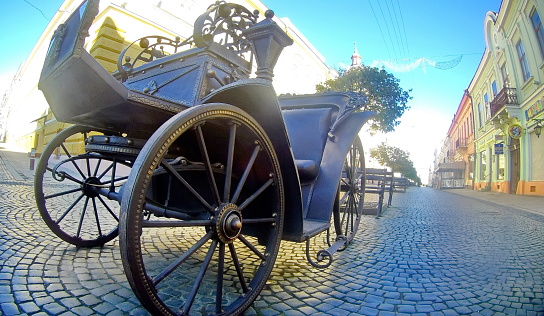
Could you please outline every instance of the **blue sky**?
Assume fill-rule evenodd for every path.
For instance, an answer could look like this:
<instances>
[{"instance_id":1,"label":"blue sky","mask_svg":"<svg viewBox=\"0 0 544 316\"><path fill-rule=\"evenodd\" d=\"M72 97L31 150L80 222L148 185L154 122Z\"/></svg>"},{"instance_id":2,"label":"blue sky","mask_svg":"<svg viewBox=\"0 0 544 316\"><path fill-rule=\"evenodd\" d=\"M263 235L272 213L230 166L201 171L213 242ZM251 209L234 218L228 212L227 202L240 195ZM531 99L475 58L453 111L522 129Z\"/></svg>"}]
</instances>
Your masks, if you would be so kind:
<instances>
[{"instance_id":1,"label":"blue sky","mask_svg":"<svg viewBox=\"0 0 544 316\"><path fill-rule=\"evenodd\" d=\"M326 64L333 68L349 65L355 41L364 64L368 65L377 60L388 60L398 63L406 63L421 58L440 62L454 59L462 55L462 60L456 67L446 70L417 68L408 72L397 72L386 69L400 79L400 85L404 90L412 89L413 100L409 102L411 109L403 117L397 132L373 137L363 136L368 148L384 140L409 152L422 178L427 179L426 171L432 162L434 150L446 133L464 91L470 83L485 49L483 26L486 11L499 11L501 0L341 0L333 1L311 0L262 0L266 5L274 11L278 17L288 17L293 23L326 59ZM0 27L3 31L0 49L5 53L0 62L0 87L4 87L20 64L25 60L48 23L48 19L52 17L63 1L59 0L10 0L0 2L0 12L5 13L0 21Z\"/></svg>"}]
</instances>

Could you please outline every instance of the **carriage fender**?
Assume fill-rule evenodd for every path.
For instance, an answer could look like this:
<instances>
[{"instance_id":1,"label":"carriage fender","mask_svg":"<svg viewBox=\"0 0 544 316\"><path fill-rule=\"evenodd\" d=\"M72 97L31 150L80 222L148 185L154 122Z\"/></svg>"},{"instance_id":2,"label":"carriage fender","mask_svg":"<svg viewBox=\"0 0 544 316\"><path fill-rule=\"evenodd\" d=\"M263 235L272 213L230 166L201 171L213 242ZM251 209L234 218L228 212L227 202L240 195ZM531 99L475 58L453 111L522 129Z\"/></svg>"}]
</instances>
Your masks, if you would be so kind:
<instances>
[{"instance_id":1,"label":"carriage fender","mask_svg":"<svg viewBox=\"0 0 544 316\"><path fill-rule=\"evenodd\" d=\"M350 147L365 123L375 115L375 112L366 111L353 113L346 117L336 126L332 135L330 134L325 146L319 174L315 184L314 189L308 211L307 218L322 221L328 221L332 212L339 182L341 177L344 161Z\"/></svg>"},{"instance_id":2,"label":"carriage fender","mask_svg":"<svg viewBox=\"0 0 544 316\"><path fill-rule=\"evenodd\" d=\"M275 90L269 81L261 79L245 79L222 87L214 91L203 99L203 104L208 103L226 103L237 107L243 110L253 117L263 128L270 139L273 145L281 167L284 188L285 214L284 220L283 239L291 240L300 238L303 230L303 221L302 198L299 179L294 160L285 125Z\"/></svg>"}]
</instances>

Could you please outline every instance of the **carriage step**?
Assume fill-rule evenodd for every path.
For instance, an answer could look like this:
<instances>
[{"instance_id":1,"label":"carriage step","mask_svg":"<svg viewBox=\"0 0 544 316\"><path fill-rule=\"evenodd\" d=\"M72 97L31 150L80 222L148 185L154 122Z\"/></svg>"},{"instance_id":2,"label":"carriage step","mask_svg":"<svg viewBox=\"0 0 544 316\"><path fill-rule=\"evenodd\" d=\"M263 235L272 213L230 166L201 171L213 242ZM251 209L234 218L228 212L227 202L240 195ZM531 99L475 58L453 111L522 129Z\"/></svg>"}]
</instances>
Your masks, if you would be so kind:
<instances>
[{"instance_id":1,"label":"carriage step","mask_svg":"<svg viewBox=\"0 0 544 316\"><path fill-rule=\"evenodd\" d=\"M85 150L88 152L95 152L103 154L110 154L128 156L123 158L135 158L139 153L142 147L143 147L147 140L124 137L120 136L98 135L93 135L88 137L85 141Z\"/></svg>"}]
</instances>

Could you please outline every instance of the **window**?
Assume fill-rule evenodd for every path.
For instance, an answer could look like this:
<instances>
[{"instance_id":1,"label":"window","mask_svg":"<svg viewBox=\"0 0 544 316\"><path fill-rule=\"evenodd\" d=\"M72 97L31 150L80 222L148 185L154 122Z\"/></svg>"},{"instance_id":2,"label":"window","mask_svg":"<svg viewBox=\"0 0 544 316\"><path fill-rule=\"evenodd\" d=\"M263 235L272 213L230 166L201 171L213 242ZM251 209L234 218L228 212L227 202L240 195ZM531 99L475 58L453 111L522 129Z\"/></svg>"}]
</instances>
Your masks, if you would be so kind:
<instances>
[{"instance_id":1,"label":"window","mask_svg":"<svg viewBox=\"0 0 544 316\"><path fill-rule=\"evenodd\" d=\"M500 180L504 180L505 178L505 155L503 154L499 154L498 156L497 154L498 160L497 169L498 167L497 174L497 179Z\"/></svg>"},{"instance_id":2,"label":"window","mask_svg":"<svg viewBox=\"0 0 544 316\"><path fill-rule=\"evenodd\" d=\"M509 87L509 78L506 66L506 64L503 64L500 68L501 73L503 81L503 87Z\"/></svg>"},{"instance_id":3,"label":"window","mask_svg":"<svg viewBox=\"0 0 544 316\"><path fill-rule=\"evenodd\" d=\"M487 164L486 151L482 151L480 154L480 180L486 180L486 170Z\"/></svg>"},{"instance_id":4,"label":"window","mask_svg":"<svg viewBox=\"0 0 544 316\"><path fill-rule=\"evenodd\" d=\"M474 120L472 116L472 113L470 113L470 124L468 125L469 129L469 134L473 134L474 132Z\"/></svg>"},{"instance_id":5,"label":"window","mask_svg":"<svg viewBox=\"0 0 544 316\"><path fill-rule=\"evenodd\" d=\"M484 96L484 103L485 107L486 121L490 119L491 115L490 114L490 109L489 98L487 93L485 93Z\"/></svg>"},{"instance_id":6,"label":"window","mask_svg":"<svg viewBox=\"0 0 544 316\"><path fill-rule=\"evenodd\" d=\"M482 116L484 115L481 103L479 104L478 105L478 119L479 127L482 127L483 125L482 120Z\"/></svg>"},{"instance_id":7,"label":"window","mask_svg":"<svg viewBox=\"0 0 544 316\"><path fill-rule=\"evenodd\" d=\"M540 17L536 9L533 9L533 10L530 15L530 17L539 45L541 53L541 55L544 59L544 31Z\"/></svg>"},{"instance_id":8,"label":"window","mask_svg":"<svg viewBox=\"0 0 544 316\"><path fill-rule=\"evenodd\" d=\"M516 48L518 55L518 57L520 64L523 76L523 80L526 81L530 78L531 74L530 73L527 59L522 41L521 40L516 44Z\"/></svg>"},{"instance_id":9,"label":"window","mask_svg":"<svg viewBox=\"0 0 544 316\"><path fill-rule=\"evenodd\" d=\"M497 85L496 81L493 81L491 85L493 98L495 98L497 95L498 94Z\"/></svg>"}]
</instances>

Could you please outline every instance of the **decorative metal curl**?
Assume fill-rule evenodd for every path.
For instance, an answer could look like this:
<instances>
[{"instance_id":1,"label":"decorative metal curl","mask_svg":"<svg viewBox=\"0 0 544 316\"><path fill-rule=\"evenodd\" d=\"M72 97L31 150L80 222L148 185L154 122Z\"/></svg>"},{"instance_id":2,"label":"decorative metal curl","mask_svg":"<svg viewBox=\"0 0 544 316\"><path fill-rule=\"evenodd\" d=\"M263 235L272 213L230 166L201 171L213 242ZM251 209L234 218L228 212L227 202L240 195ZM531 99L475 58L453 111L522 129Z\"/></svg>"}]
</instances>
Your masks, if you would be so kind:
<instances>
[{"instance_id":1,"label":"decorative metal curl","mask_svg":"<svg viewBox=\"0 0 544 316\"><path fill-rule=\"evenodd\" d=\"M349 103L342 111L339 115L337 119L332 126L328 134L329 138L333 141L335 140L335 135L336 127L346 118L352 113L358 111L365 111L368 103L368 98L364 95L360 93L346 91L341 93L349 97Z\"/></svg>"},{"instance_id":2,"label":"decorative metal curl","mask_svg":"<svg viewBox=\"0 0 544 316\"><path fill-rule=\"evenodd\" d=\"M126 80L138 63L146 63L173 54L177 53L182 46L193 46L193 41L191 37L184 41L181 41L180 37L177 37L173 40L169 38L161 36L145 36L133 42L120 53L117 63L118 72L122 81ZM137 42L141 50L135 58L132 58L126 54Z\"/></svg>"},{"instance_id":3,"label":"decorative metal curl","mask_svg":"<svg viewBox=\"0 0 544 316\"><path fill-rule=\"evenodd\" d=\"M200 15L195 22L192 36L182 42L178 36L174 40L161 36L151 36L143 37L135 41L122 51L117 61L118 74L121 80L125 82L136 66L142 63L146 63L169 55L177 53L182 46L195 47L207 47L215 42L232 51L242 57L246 57L251 64L253 62L251 43L242 35L242 31L255 24L257 21L259 13L257 10L251 12L243 6L223 1L219 1L211 5L204 14ZM134 59L126 54L137 42L140 47L140 52Z\"/></svg>"},{"instance_id":4,"label":"decorative metal curl","mask_svg":"<svg viewBox=\"0 0 544 316\"><path fill-rule=\"evenodd\" d=\"M193 36L195 45L199 47L206 47L215 42L241 55L251 50L250 42L242 35L242 31L257 23L259 12L256 10L252 12L247 9L243 6L223 1L216 1L216 3L211 5L206 12L199 17L195 22Z\"/></svg>"},{"instance_id":5,"label":"decorative metal curl","mask_svg":"<svg viewBox=\"0 0 544 316\"><path fill-rule=\"evenodd\" d=\"M332 264L333 260L332 254L327 250L319 250L316 255L316 258L317 262L313 260L310 254L310 239L306 239L306 256L309 263L314 267L319 269L323 269L327 268ZM324 263L320 263L325 260L327 261Z\"/></svg>"}]
</instances>

